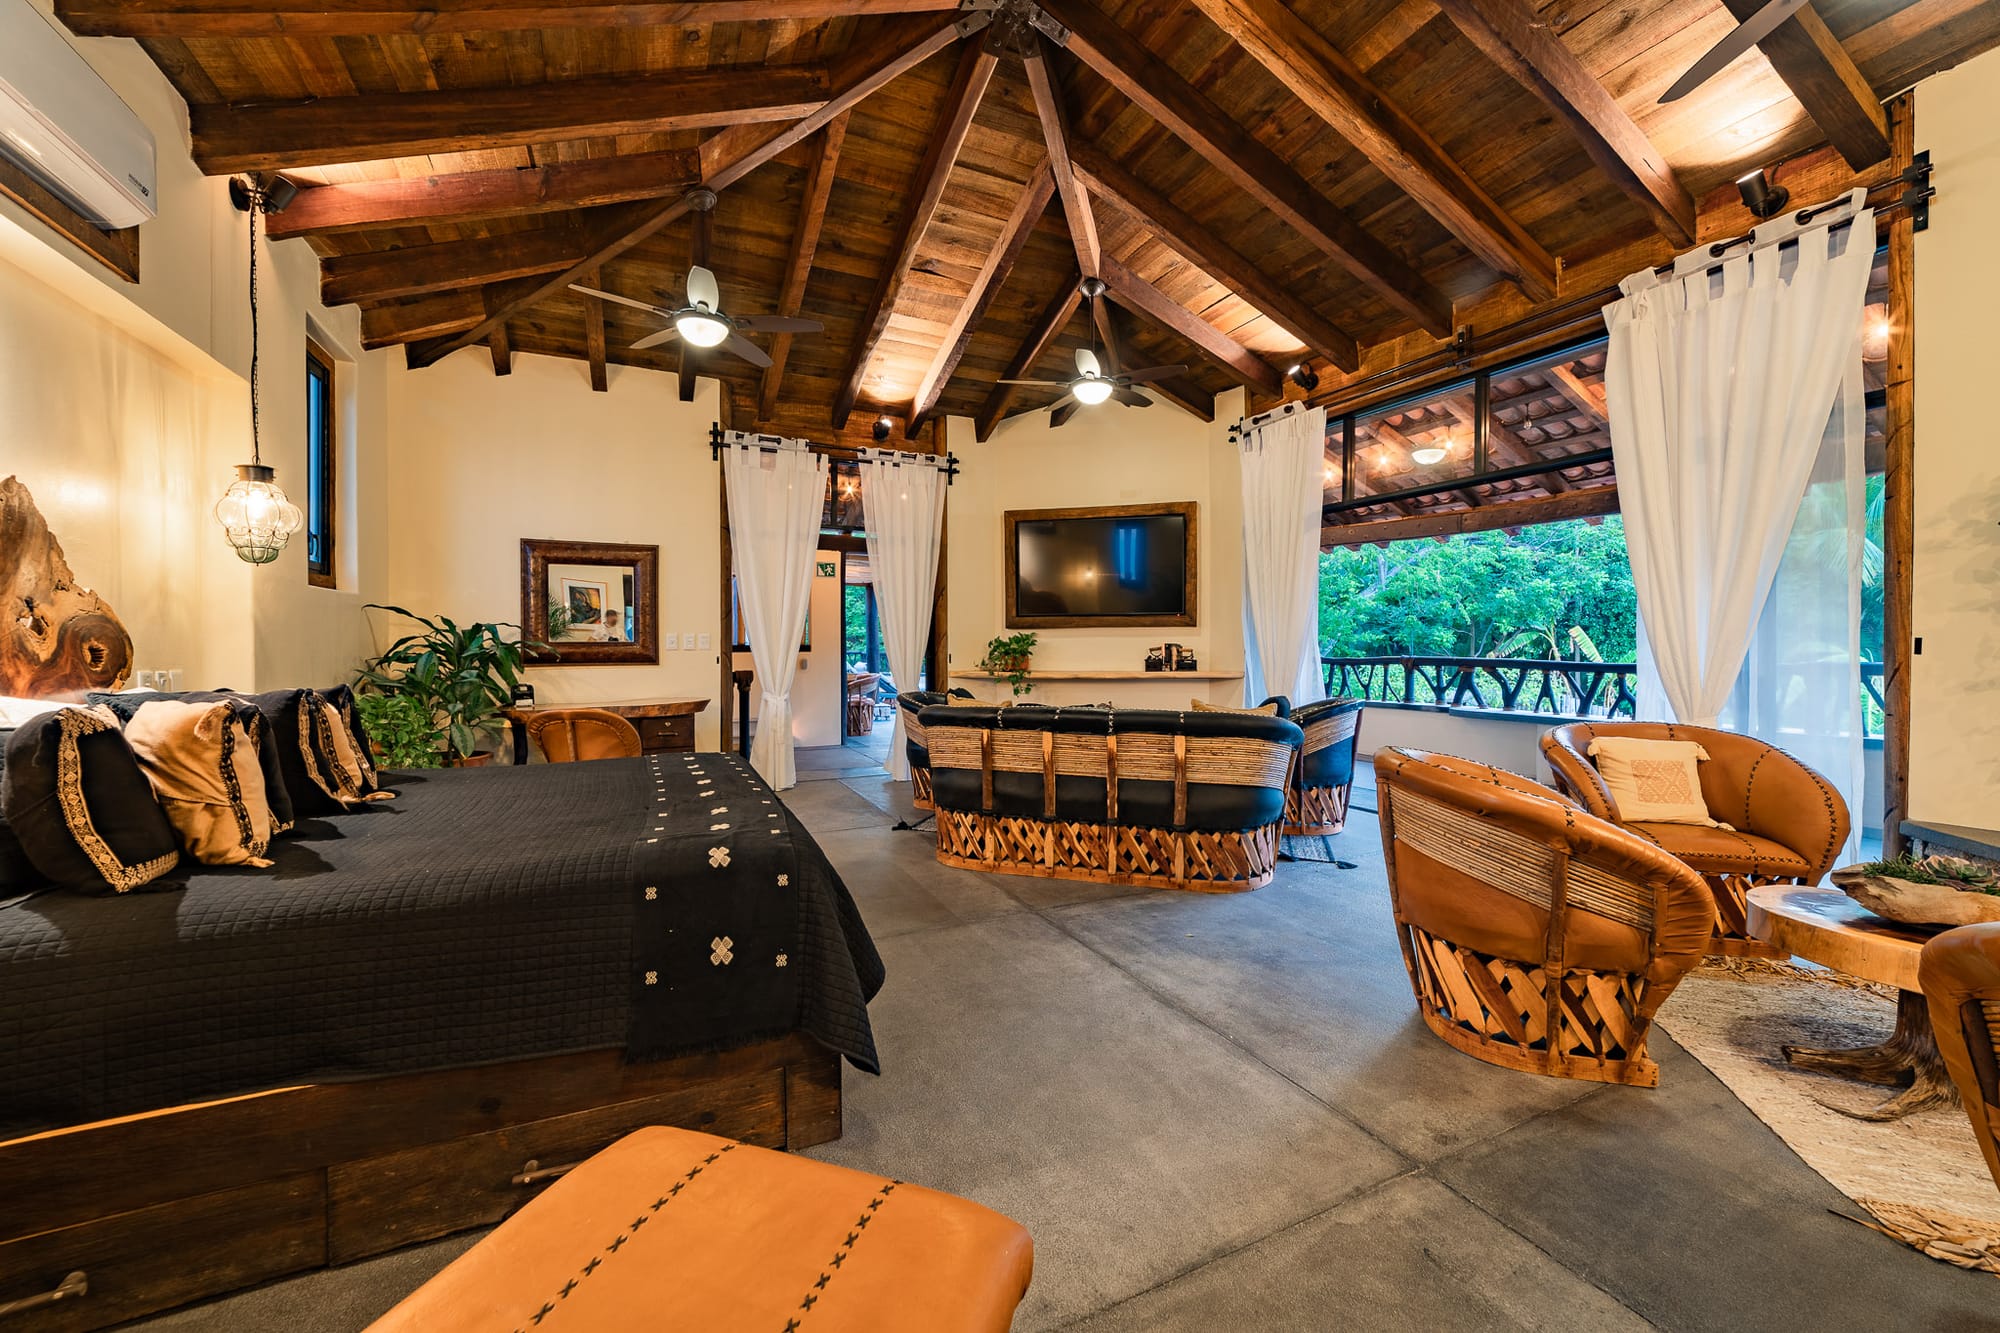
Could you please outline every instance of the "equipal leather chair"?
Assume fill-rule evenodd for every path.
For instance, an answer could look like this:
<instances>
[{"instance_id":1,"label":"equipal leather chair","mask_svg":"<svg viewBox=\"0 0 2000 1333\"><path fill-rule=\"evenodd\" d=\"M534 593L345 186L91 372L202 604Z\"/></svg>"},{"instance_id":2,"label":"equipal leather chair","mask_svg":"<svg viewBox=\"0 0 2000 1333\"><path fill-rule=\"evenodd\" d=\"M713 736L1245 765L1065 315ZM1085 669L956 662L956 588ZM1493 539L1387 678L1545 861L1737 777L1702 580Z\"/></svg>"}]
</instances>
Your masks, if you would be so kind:
<instances>
[{"instance_id":1,"label":"equipal leather chair","mask_svg":"<svg viewBox=\"0 0 2000 1333\"><path fill-rule=\"evenodd\" d=\"M1550 788L1484 764L1389 746L1375 752L1379 817L1396 924L1421 1017L1433 1032L1460 1051L1501 1067L1562 1077L1656 1087L1658 1069L1644 1045L1654 1014L1685 974L1700 961L1715 918L1712 897L1696 872L1645 839L1585 812Z\"/></svg>"},{"instance_id":2,"label":"equipal leather chair","mask_svg":"<svg viewBox=\"0 0 2000 1333\"><path fill-rule=\"evenodd\" d=\"M1919 962L1919 981L1929 1009L1938 1049L1959 1091L1974 1133L1996 1183L2000 1185L2000 922L1957 927L1935 937L1924 945Z\"/></svg>"},{"instance_id":3,"label":"equipal leather chair","mask_svg":"<svg viewBox=\"0 0 2000 1333\"><path fill-rule=\"evenodd\" d=\"M1358 733L1364 700L1337 698L1305 704L1290 712L1290 719L1301 728L1304 739L1287 798L1283 833L1289 836L1317 836L1327 840L1344 829L1351 794L1358 743Z\"/></svg>"},{"instance_id":4,"label":"equipal leather chair","mask_svg":"<svg viewBox=\"0 0 2000 1333\"><path fill-rule=\"evenodd\" d=\"M1615 822L1687 863L1705 878L1715 898L1719 922L1709 953L1778 958L1784 952L1748 935L1746 896L1751 888L1769 884L1817 885L1831 868L1850 832L1849 812L1842 797L1821 775L1773 745L1738 733L1676 724L1591 722L1560 726L1545 734L1540 745L1558 787L1596 817ZM1682 823L1623 822L1588 752L1592 741L1601 737L1695 741L1710 755L1699 767L1702 795L1712 818L1731 825L1730 830Z\"/></svg>"},{"instance_id":5,"label":"equipal leather chair","mask_svg":"<svg viewBox=\"0 0 2000 1333\"><path fill-rule=\"evenodd\" d=\"M555 763L640 756L642 752L641 738L635 727L623 717L605 710L580 708L539 711L526 724L530 738L542 751L547 760Z\"/></svg>"}]
</instances>

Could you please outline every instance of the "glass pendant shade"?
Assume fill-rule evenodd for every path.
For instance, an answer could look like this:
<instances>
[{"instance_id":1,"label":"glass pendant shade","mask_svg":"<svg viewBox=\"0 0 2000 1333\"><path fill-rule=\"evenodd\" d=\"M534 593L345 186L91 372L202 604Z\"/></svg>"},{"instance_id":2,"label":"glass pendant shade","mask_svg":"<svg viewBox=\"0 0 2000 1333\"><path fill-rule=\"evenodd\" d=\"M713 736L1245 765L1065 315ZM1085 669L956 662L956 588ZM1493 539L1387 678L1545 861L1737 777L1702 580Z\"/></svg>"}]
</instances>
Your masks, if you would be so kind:
<instances>
[{"instance_id":1,"label":"glass pendant shade","mask_svg":"<svg viewBox=\"0 0 2000 1333\"><path fill-rule=\"evenodd\" d=\"M1112 394L1113 386L1110 380L1098 377L1087 376L1072 382L1071 393L1080 404L1091 405L1100 404L1108 399Z\"/></svg>"},{"instance_id":2,"label":"glass pendant shade","mask_svg":"<svg viewBox=\"0 0 2000 1333\"><path fill-rule=\"evenodd\" d=\"M1439 446L1429 446L1412 450L1410 454L1412 461L1420 465L1434 465L1444 460L1448 452L1447 448Z\"/></svg>"},{"instance_id":3,"label":"glass pendant shade","mask_svg":"<svg viewBox=\"0 0 2000 1333\"><path fill-rule=\"evenodd\" d=\"M680 314L676 319L675 326L681 337L691 344L701 347L713 347L719 345L727 339L731 328L721 320L700 311Z\"/></svg>"},{"instance_id":4,"label":"glass pendant shade","mask_svg":"<svg viewBox=\"0 0 2000 1333\"><path fill-rule=\"evenodd\" d=\"M224 527L226 539L242 560L254 564L267 564L278 558L291 537L303 524L303 513L275 482L274 468L255 464L237 465L238 476L215 506L214 517Z\"/></svg>"}]
</instances>

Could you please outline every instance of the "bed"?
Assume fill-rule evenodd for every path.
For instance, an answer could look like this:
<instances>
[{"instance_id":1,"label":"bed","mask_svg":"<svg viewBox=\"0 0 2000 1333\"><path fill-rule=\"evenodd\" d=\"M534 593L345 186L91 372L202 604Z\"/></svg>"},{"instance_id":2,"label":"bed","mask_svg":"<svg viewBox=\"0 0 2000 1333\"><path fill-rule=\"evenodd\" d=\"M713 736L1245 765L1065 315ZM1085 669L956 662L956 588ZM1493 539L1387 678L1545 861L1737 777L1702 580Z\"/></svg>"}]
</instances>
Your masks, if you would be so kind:
<instances>
[{"instance_id":1,"label":"bed","mask_svg":"<svg viewBox=\"0 0 2000 1333\"><path fill-rule=\"evenodd\" d=\"M778 800L737 756L670 754L628 760L392 775L397 800L303 826L274 846L271 870L192 867L158 890L114 898L50 892L0 904L0 1180L0 1305L53 1292L80 1271L89 1290L8 1318L7 1327L92 1328L306 1267L346 1260L498 1219L569 1164L638 1125L665 1122L793 1149L839 1136L840 1061L878 1068L866 1007L884 977L871 940L838 875Z\"/></svg>"}]
</instances>

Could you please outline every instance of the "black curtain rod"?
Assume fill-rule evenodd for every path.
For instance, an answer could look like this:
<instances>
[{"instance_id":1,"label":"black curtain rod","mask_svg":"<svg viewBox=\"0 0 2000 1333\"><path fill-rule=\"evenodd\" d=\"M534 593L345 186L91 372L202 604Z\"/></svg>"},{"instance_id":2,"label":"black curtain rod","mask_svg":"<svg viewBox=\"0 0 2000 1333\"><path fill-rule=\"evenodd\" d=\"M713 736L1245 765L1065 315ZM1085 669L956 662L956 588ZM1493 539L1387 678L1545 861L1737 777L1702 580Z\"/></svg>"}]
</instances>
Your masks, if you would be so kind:
<instances>
[{"instance_id":1,"label":"black curtain rod","mask_svg":"<svg viewBox=\"0 0 2000 1333\"><path fill-rule=\"evenodd\" d=\"M793 441L786 437L748 432L725 432L718 423L711 425L710 440L712 458L719 462L721 451L727 446L726 433L741 433L745 443L756 444L762 452L774 452ZM863 449L851 446L800 440L812 451L838 458L859 460L864 454L873 452L886 453L917 460L934 460L941 456L911 451ZM948 487L959 472L959 462L954 454L948 452L941 457Z\"/></svg>"}]
</instances>

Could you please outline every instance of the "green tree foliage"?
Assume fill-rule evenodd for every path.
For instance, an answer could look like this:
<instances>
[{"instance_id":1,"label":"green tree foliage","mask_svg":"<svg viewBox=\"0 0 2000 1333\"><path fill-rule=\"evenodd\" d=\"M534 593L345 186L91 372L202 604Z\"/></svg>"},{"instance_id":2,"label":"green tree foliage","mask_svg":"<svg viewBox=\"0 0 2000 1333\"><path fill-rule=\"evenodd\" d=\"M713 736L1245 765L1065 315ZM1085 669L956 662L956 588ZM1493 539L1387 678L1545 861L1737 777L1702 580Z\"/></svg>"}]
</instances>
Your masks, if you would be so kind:
<instances>
[{"instance_id":1,"label":"green tree foliage","mask_svg":"<svg viewBox=\"0 0 2000 1333\"><path fill-rule=\"evenodd\" d=\"M1621 520L1613 516L1596 525L1583 520L1537 525L1513 534L1498 531L1460 536L1441 542L1425 539L1394 542L1385 547L1345 548L1322 553L1318 625L1324 656L1475 656L1577 659L1597 655L1610 662L1632 662L1636 651L1636 609Z\"/></svg>"},{"instance_id":2,"label":"green tree foliage","mask_svg":"<svg viewBox=\"0 0 2000 1333\"><path fill-rule=\"evenodd\" d=\"M849 665L868 661L867 630L867 585L849 584L843 587L843 639L844 661Z\"/></svg>"}]
</instances>

